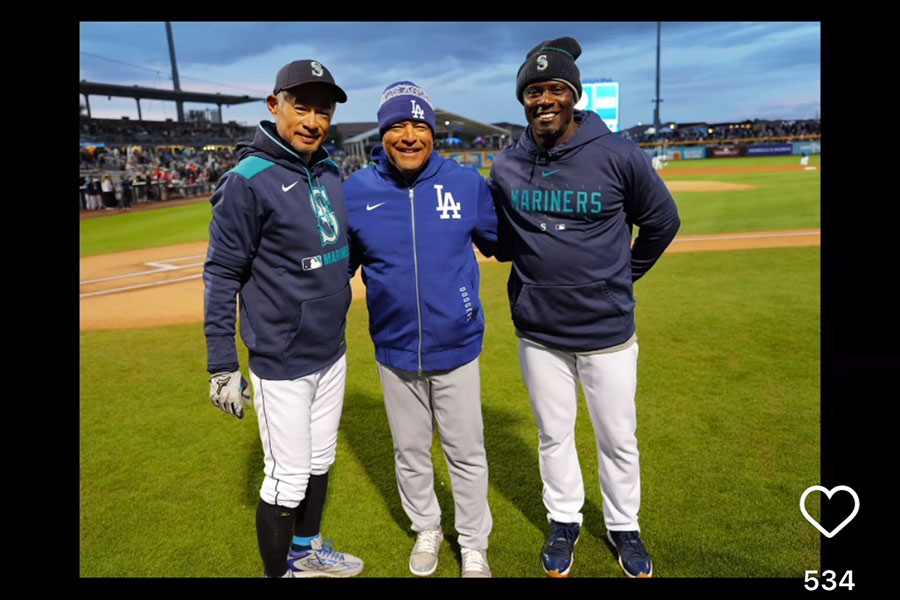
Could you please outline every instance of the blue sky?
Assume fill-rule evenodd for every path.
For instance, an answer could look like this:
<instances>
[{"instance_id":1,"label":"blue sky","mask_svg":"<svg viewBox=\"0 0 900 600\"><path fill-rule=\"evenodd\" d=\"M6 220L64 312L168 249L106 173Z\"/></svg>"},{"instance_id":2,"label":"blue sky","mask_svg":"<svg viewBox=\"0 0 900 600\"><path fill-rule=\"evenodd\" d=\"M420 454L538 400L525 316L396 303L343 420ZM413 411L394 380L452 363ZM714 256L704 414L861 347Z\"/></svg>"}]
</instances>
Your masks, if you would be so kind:
<instances>
[{"instance_id":1,"label":"blue sky","mask_svg":"<svg viewBox=\"0 0 900 600\"><path fill-rule=\"evenodd\" d=\"M389 83L406 79L424 86L435 106L487 123L503 121L526 124L522 107L515 98L515 75L528 50L542 40L568 35L577 39L584 50L577 63L583 78L609 78L620 82L620 127L652 122L655 91L656 22L568 22L534 23L523 22L329 23L172 22L181 89L265 97L271 90L278 67L295 59L314 58L325 65L348 95L348 102L339 106L333 122L374 121L381 93ZM663 22L661 38L661 120L677 122L815 118L820 112L820 23ZM171 68L164 22L85 22L80 25L80 80L172 89ZM90 96L92 116L104 118L138 117L134 100ZM224 119L251 124L270 117L263 102L223 108ZM144 100L140 104L144 119L161 120L177 116L174 103ZM204 105L187 104L184 110L210 108Z\"/></svg>"}]
</instances>

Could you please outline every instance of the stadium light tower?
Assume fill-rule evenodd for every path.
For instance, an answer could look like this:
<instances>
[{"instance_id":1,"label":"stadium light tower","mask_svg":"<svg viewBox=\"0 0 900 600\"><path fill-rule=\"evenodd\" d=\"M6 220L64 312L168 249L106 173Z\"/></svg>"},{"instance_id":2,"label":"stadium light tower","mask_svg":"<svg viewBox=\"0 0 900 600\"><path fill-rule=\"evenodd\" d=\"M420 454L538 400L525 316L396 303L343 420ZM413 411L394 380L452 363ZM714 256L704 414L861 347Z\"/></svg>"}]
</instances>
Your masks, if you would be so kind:
<instances>
[{"instance_id":1,"label":"stadium light tower","mask_svg":"<svg viewBox=\"0 0 900 600\"><path fill-rule=\"evenodd\" d=\"M660 130L659 105L662 101L660 98L660 40L661 26L661 22L658 22L657 33L656 69L656 97L654 101L655 105L654 112L654 127L657 132Z\"/></svg>"},{"instance_id":2,"label":"stadium light tower","mask_svg":"<svg viewBox=\"0 0 900 600\"><path fill-rule=\"evenodd\" d=\"M172 68L172 74L174 85L174 91L181 92L178 74L171 23L167 21L165 23L167 34L170 57ZM177 110L177 116L178 122L184 122L183 106L183 102L179 100L176 102Z\"/></svg>"}]
</instances>

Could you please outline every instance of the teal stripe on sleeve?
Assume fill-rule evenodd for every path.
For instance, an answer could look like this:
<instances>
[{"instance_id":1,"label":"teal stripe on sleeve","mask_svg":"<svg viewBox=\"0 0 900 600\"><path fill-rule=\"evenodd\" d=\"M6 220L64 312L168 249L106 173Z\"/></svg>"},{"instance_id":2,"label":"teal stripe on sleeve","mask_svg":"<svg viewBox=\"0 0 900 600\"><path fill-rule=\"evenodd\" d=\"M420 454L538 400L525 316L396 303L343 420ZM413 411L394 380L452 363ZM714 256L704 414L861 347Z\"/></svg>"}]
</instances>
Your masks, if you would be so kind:
<instances>
[{"instance_id":1,"label":"teal stripe on sleeve","mask_svg":"<svg viewBox=\"0 0 900 600\"><path fill-rule=\"evenodd\" d=\"M247 179L251 179L256 175L274 165L275 163L256 156L249 156L241 161L238 165L231 170Z\"/></svg>"}]
</instances>

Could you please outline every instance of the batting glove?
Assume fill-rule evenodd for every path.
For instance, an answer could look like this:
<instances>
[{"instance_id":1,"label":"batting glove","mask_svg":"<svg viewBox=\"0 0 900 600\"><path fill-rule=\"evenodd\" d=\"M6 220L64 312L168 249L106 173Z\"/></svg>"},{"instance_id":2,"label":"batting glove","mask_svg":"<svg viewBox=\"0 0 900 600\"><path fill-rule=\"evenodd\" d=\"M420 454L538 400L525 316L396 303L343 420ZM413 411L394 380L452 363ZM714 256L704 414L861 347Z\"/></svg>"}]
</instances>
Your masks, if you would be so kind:
<instances>
[{"instance_id":1,"label":"batting glove","mask_svg":"<svg viewBox=\"0 0 900 600\"><path fill-rule=\"evenodd\" d=\"M210 386L210 398L213 404L227 414L233 415L240 419L244 417L243 405L252 406L249 390L249 384L238 370L233 372L221 372L212 374L209 380Z\"/></svg>"}]
</instances>

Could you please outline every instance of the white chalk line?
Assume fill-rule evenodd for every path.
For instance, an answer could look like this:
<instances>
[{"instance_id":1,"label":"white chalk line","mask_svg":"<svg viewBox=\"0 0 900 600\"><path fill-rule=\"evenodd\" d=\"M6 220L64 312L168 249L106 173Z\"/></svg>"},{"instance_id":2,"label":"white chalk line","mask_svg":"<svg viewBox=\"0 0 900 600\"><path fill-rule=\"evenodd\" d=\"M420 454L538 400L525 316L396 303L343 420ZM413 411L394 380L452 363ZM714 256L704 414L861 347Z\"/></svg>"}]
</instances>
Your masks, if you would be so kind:
<instances>
[{"instance_id":1,"label":"white chalk line","mask_svg":"<svg viewBox=\"0 0 900 600\"><path fill-rule=\"evenodd\" d=\"M202 273L197 274L184 277L157 282L146 283L94 292L80 294L80 298L84 298L89 297L138 289L152 287L185 281L202 277Z\"/></svg>"},{"instance_id":2,"label":"white chalk line","mask_svg":"<svg viewBox=\"0 0 900 600\"><path fill-rule=\"evenodd\" d=\"M730 234L715 236L693 237L676 237L672 243L683 242L706 241L714 241L738 239L748 239L771 238L787 237L810 236L819 236L821 232L817 230L808 232L787 232L759 234Z\"/></svg>"},{"instance_id":3,"label":"white chalk line","mask_svg":"<svg viewBox=\"0 0 900 600\"><path fill-rule=\"evenodd\" d=\"M203 262L193 263L185 265L172 265L167 263L206 257L205 254L167 259L163 261L149 262L143 263L147 266L155 267L153 269L94 279L80 281L80 285L83 285L132 277L147 275L167 271L171 271L200 266L204 264Z\"/></svg>"},{"instance_id":4,"label":"white chalk line","mask_svg":"<svg viewBox=\"0 0 900 600\"><path fill-rule=\"evenodd\" d=\"M727 234L715 236L693 237L682 238L676 237L673 242L715 241L735 239L748 239L811 236L820 236L820 230L806 232L794 232L747 234ZM116 288L95 292L81 294L79 297L83 298L144 288L153 287L190 280L202 277L202 273L189 276L161 281ZM144 263L148 265L158 264L162 267L152 270L92 280L82 281L81 284L91 283L129 277L199 266L203 264L202 262L179 266L170 266L161 261L157 263ZM197 255L197 256L168 259L170 261L185 260L206 255Z\"/></svg>"}]
</instances>

